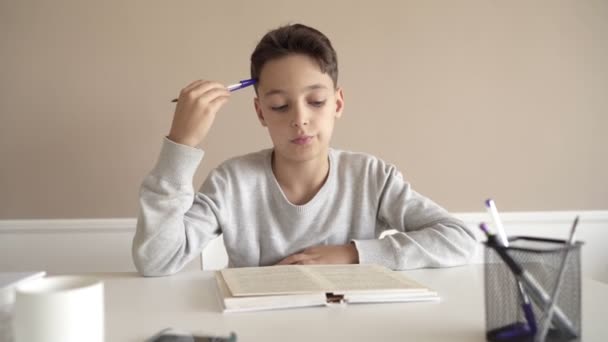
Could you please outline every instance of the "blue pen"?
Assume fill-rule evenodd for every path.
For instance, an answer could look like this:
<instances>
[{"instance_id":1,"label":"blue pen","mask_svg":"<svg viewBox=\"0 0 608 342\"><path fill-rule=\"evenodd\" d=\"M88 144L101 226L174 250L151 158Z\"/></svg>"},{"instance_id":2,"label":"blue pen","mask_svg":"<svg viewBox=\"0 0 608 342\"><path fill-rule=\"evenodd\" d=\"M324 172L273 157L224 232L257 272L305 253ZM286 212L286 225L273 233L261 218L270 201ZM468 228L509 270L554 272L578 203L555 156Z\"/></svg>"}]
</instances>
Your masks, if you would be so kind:
<instances>
[{"instance_id":1,"label":"blue pen","mask_svg":"<svg viewBox=\"0 0 608 342\"><path fill-rule=\"evenodd\" d=\"M247 80L242 80L235 84L227 86L227 89L232 92L255 84L256 83L256 79L245 79Z\"/></svg>"},{"instance_id":2,"label":"blue pen","mask_svg":"<svg viewBox=\"0 0 608 342\"><path fill-rule=\"evenodd\" d=\"M249 86L253 85L258 81L255 79L245 79L247 80L242 80L235 84L230 85L226 87L230 92L245 88ZM178 98L172 100L172 102L178 102Z\"/></svg>"}]
</instances>

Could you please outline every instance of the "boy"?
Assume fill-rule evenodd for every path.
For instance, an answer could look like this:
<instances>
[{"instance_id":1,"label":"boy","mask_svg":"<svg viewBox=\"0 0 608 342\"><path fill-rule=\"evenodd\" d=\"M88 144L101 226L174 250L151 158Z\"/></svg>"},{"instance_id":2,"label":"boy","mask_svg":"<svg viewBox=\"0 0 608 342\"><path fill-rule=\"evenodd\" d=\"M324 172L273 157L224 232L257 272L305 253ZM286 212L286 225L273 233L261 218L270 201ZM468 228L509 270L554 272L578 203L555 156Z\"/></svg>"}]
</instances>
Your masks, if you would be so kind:
<instances>
[{"instance_id":1,"label":"boy","mask_svg":"<svg viewBox=\"0 0 608 342\"><path fill-rule=\"evenodd\" d=\"M375 263L397 270L414 268L452 266L466 263L476 247L473 234L461 223L432 201L413 191L395 167L369 155L335 150L329 147L335 121L342 115L344 106L343 91L337 86L338 71L336 54L327 37L313 28L297 24L281 27L266 34L251 55L251 77L256 79L254 106L261 125L267 128L274 148L228 160L211 172L197 194L192 187L192 178L205 152L195 147L203 141L213 122L216 114L231 96L226 87L216 82L195 81L181 91L169 135L164 140L158 162L142 184L137 230L133 243L133 258L138 271L145 276L160 276L177 272L189 261L198 256L208 242L222 233L231 267L290 264ZM379 239L380 234L387 229L397 229L398 233Z\"/></svg>"}]
</instances>

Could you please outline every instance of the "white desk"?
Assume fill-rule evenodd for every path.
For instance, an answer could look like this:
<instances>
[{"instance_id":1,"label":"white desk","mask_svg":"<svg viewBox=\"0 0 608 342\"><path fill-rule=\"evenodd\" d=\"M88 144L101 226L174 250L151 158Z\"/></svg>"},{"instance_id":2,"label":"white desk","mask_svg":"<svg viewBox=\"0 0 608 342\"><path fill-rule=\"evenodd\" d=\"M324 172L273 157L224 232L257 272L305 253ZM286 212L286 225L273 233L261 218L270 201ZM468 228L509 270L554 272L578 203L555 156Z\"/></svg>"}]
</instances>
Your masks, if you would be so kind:
<instances>
[{"instance_id":1,"label":"white desk","mask_svg":"<svg viewBox=\"0 0 608 342\"><path fill-rule=\"evenodd\" d=\"M133 273L116 273L94 274L104 281L106 312L106 342L140 342L163 328L174 327L189 331L216 334L228 334L231 330L237 333L238 341L465 341L485 341L485 325L483 291L483 265L472 265L458 268L408 271L407 275L438 291L442 302L352 305L232 314L221 314L212 272L192 271L161 278L143 278ZM589 279L583 279L583 341L608 341L608 326L605 321L608 310L608 285Z\"/></svg>"},{"instance_id":2,"label":"white desk","mask_svg":"<svg viewBox=\"0 0 608 342\"><path fill-rule=\"evenodd\" d=\"M407 271L407 275L438 291L442 298L441 302L392 304L375 304L297 309L248 313L220 314L212 272L186 272L163 278L143 278L131 273L97 274L105 282L106 324L106 342L136 341L140 342L162 328L171 327L200 332L222 334L235 330L239 341L451 341L485 341L485 325L483 291L483 265L472 265L463 267L444 269ZM608 341L606 318L608 311L608 285L593 280L583 279L583 341Z\"/></svg>"}]
</instances>

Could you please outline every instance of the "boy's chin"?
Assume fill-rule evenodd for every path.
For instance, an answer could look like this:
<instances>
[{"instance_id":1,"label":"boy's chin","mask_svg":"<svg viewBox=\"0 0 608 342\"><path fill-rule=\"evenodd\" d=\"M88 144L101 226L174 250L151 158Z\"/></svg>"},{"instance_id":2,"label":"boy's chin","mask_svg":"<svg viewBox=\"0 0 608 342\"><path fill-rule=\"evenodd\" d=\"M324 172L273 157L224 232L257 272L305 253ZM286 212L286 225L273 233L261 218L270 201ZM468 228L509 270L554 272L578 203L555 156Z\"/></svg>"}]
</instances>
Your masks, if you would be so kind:
<instances>
[{"instance_id":1,"label":"boy's chin","mask_svg":"<svg viewBox=\"0 0 608 342\"><path fill-rule=\"evenodd\" d=\"M327 157L328 152L328 148L325 146L314 146L290 146L287 148L282 148L278 151L282 158L291 162L305 162L313 160L318 158L322 158ZM276 146L274 150L277 150Z\"/></svg>"}]
</instances>

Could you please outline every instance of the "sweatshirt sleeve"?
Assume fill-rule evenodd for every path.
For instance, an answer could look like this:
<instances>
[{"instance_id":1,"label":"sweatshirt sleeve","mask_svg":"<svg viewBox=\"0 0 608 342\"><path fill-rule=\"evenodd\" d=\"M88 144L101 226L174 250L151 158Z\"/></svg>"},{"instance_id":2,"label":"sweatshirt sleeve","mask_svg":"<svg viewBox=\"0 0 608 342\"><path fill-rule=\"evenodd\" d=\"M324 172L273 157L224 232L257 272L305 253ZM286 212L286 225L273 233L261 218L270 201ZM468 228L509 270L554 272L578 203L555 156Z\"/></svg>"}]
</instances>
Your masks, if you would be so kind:
<instances>
[{"instance_id":1,"label":"sweatshirt sleeve","mask_svg":"<svg viewBox=\"0 0 608 342\"><path fill-rule=\"evenodd\" d=\"M213 177L208 177L203 187L209 190L195 194L192 183L195 172L205 153L199 149L175 143L165 137L162 145L159 158L154 168L145 178L141 186L139 198L140 203L136 231L132 245L132 255L137 271L144 276L160 276L172 274L178 271L186 264L199 255L206 244L221 233L219 211L221 199L213 196L223 192L217 188L222 183L214 181Z\"/></svg>"},{"instance_id":2,"label":"sweatshirt sleeve","mask_svg":"<svg viewBox=\"0 0 608 342\"><path fill-rule=\"evenodd\" d=\"M379 222L385 225L384 229L393 229L399 231L381 239L359 240L354 241L359 254L360 263L372 263L381 264L395 270L400 270L430 267L445 267L466 264L474 254L477 244L473 234L464 223L450 215L447 211L432 201L413 190L411 186L393 166L380 163L376 170L377 200L377 217Z\"/></svg>"}]
</instances>

